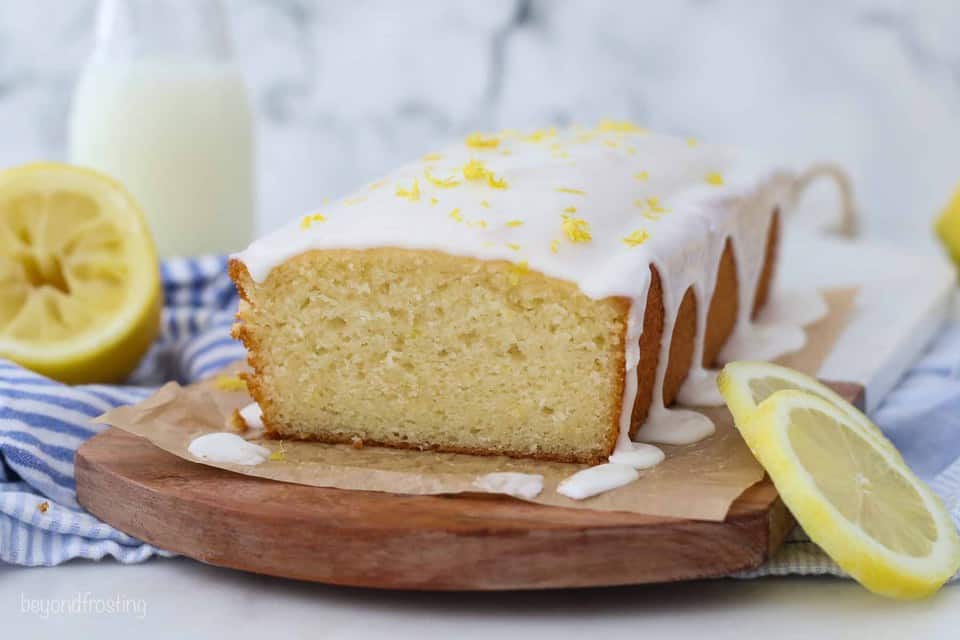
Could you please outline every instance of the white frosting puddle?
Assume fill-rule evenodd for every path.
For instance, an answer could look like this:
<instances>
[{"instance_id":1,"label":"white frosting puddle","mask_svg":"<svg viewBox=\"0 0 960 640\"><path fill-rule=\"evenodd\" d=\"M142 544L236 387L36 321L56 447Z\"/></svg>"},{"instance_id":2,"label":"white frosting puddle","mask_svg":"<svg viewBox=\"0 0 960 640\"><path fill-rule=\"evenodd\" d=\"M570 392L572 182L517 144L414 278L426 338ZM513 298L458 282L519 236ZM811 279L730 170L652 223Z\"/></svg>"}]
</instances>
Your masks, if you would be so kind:
<instances>
[{"instance_id":1,"label":"white frosting puddle","mask_svg":"<svg viewBox=\"0 0 960 640\"><path fill-rule=\"evenodd\" d=\"M195 457L207 461L221 463L229 463L250 466L261 464L270 456L271 451L265 447L248 442L236 434L224 432L217 432L203 435L193 439L188 448L189 453Z\"/></svg>"},{"instance_id":2,"label":"white frosting puddle","mask_svg":"<svg viewBox=\"0 0 960 640\"><path fill-rule=\"evenodd\" d=\"M523 499L533 499L542 492L544 480L543 475L511 472L494 472L479 477L472 483L477 487L491 492L500 493Z\"/></svg>"},{"instance_id":3,"label":"white frosting puddle","mask_svg":"<svg viewBox=\"0 0 960 640\"><path fill-rule=\"evenodd\" d=\"M618 447L608 460L612 463L629 466L636 469L644 469L654 467L665 459L665 455L662 450L655 446L648 444L631 442L623 447Z\"/></svg>"},{"instance_id":4,"label":"white frosting puddle","mask_svg":"<svg viewBox=\"0 0 960 640\"><path fill-rule=\"evenodd\" d=\"M637 433L637 439L641 441L661 444L678 445L690 444L712 435L715 431L715 426L712 420L699 412L683 409L668 409L660 407L653 407L647 420Z\"/></svg>"},{"instance_id":5,"label":"white frosting puddle","mask_svg":"<svg viewBox=\"0 0 960 640\"><path fill-rule=\"evenodd\" d=\"M557 488L558 493L576 500L582 500L628 484L638 479L639 475L638 471L631 466L623 464L607 463L585 469L562 481Z\"/></svg>"},{"instance_id":6,"label":"white frosting puddle","mask_svg":"<svg viewBox=\"0 0 960 640\"><path fill-rule=\"evenodd\" d=\"M717 378L720 370L705 369L701 367L691 369L677 396L677 403L688 406L723 406L723 399L717 386Z\"/></svg>"}]
</instances>

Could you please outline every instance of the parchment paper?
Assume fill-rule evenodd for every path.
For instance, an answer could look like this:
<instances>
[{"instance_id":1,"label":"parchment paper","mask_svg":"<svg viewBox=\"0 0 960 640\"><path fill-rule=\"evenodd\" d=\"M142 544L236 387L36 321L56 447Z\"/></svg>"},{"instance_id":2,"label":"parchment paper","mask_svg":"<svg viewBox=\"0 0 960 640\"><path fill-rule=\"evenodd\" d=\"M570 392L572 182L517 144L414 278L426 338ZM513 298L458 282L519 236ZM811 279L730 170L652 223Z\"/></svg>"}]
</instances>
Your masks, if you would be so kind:
<instances>
[{"instance_id":1,"label":"parchment paper","mask_svg":"<svg viewBox=\"0 0 960 640\"><path fill-rule=\"evenodd\" d=\"M746 489L763 478L764 472L739 436L725 408L701 409L715 421L716 434L692 445L662 446L667 459L653 469L642 471L639 481L586 500L575 501L555 492L559 482L587 465L392 449L248 438L274 452L269 460L255 467L198 460L187 452L191 440L201 434L226 430L233 412L252 401L245 391L223 391L211 380L183 387L171 382L137 405L117 407L96 420L144 437L157 446L181 458L251 476L315 486L409 494L493 493L474 484L478 477L498 471L543 475L545 488L532 502L578 509L624 511L659 516L722 521L733 501ZM830 310L825 317L806 328L808 342L803 350L782 359L785 364L814 374L845 327L853 309L856 289L840 289L822 292Z\"/></svg>"}]
</instances>

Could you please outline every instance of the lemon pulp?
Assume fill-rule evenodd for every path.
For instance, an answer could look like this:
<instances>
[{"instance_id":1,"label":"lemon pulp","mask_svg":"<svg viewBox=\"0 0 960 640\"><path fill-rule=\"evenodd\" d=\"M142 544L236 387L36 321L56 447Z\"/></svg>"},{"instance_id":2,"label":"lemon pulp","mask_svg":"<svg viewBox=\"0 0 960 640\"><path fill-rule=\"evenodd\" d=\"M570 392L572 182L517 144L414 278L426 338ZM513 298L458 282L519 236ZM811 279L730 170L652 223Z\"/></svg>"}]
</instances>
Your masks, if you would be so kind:
<instances>
[{"instance_id":1,"label":"lemon pulp","mask_svg":"<svg viewBox=\"0 0 960 640\"><path fill-rule=\"evenodd\" d=\"M855 421L860 423L866 436L898 456L900 455L878 428L864 415L833 390L812 377L786 367L766 362L739 361L727 364L718 378L718 386L725 401L737 424L747 424L759 405L766 399L778 391L789 390L800 390L818 397L844 411Z\"/></svg>"},{"instance_id":2,"label":"lemon pulp","mask_svg":"<svg viewBox=\"0 0 960 640\"><path fill-rule=\"evenodd\" d=\"M133 369L158 333L162 296L153 242L138 206L119 184L93 171L56 163L26 165L0 173L0 355L51 377L70 383L118 382Z\"/></svg>"}]
</instances>

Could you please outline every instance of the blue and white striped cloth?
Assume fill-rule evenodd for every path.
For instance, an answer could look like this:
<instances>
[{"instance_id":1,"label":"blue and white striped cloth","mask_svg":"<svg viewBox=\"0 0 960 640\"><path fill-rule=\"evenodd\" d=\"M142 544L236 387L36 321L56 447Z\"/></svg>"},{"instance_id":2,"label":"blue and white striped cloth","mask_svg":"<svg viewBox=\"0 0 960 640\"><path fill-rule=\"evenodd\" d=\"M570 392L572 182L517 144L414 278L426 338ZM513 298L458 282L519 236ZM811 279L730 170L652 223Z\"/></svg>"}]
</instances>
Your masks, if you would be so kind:
<instances>
[{"instance_id":1,"label":"blue and white striped cloth","mask_svg":"<svg viewBox=\"0 0 960 640\"><path fill-rule=\"evenodd\" d=\"M86 513L76 502L72 456L81 443L104 428L90 423L90 419L117 405L138 401L168 379L186 383L206 377L244 356L242 347L228 336L237 301L235 290L226 274L224 257L169 261L162 265L165 299L163 334L125 386L93 385L70 387L56 383L0 359L0 561L25 565L55 565L73 558L99 559L109 555L124 563L140 562L153 555L171 555L126 535ZM907 461L944 499L956 522L960 523L960 366L960 324L949 327L885 401L874 417L904 454ZM795 574L844 574L798 530L767 565L738 577Z\"/></svg>"},{"instance_id":2,"label":"blue and white striped cloth","mask_svg":"<svg viewBox=\"0 0 960 640\"><path fill-rule=\"evenodd\" d=\"M0 561L25 565L55 565L73 558L99 559L109 555L124 563L139 562L155 554L170 555L106 525L83 510L76 501L73 456L80 444L106 427L91 424L90 419L115 406L142 400L157 386L171 379L186 383L206 377L244 356L242 347L228 336L237 304L236 290L226 274L226 258L212 257L170 260L161 265L165 302L162 334L125 386L86 385L72 387L60 384L0 359Z\"/></svg>"}]
</instances>

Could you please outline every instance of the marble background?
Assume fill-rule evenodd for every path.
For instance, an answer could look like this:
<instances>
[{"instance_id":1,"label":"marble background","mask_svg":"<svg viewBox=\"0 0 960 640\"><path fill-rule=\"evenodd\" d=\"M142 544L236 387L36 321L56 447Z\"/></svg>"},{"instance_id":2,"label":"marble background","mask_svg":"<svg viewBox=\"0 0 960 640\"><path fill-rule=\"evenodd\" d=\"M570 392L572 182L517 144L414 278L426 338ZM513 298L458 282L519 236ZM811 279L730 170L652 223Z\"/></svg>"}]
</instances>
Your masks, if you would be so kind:
<instances>
[{"instance_id":1,"label":"marble background","mask_svg":"<svg viewBox=\"0 0 960 640\"><path fill-rule=\"evenodd\" d=\"M265 230L449 139L475 129L589 122L605 117L628 117L658 130L754 148L771 159L800 164L820 160L838 161L850 171L861 203L865 235L931 251L930 221L960 177L960 3L953 0L778 0L691 0L671 2L612 0L227 0L237 53L258 116L259 222ZM4 0L0 13L0 166L42 158L66 158L66 121L73 84L91 48L95 0Z\"/></svg>"}]
</instances>

